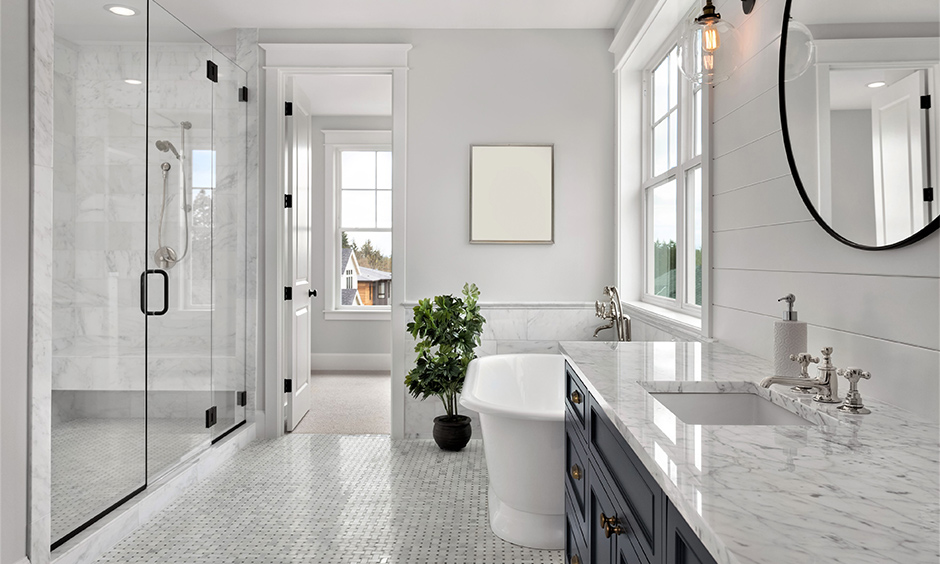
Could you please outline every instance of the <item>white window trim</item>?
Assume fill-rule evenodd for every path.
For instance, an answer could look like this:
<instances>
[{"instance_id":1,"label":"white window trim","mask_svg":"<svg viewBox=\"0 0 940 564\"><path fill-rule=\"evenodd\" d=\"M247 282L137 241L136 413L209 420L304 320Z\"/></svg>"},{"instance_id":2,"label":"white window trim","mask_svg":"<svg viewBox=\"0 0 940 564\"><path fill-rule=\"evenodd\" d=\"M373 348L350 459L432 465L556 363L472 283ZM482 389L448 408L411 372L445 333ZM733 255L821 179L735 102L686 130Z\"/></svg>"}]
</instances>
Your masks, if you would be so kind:
<instances>
[{"instance_id":1,"label":"white window trim","mask_svg":"<svg viewBox=\"0 0 940 564\"><path fill-rule=\"evenodd\" d=\"M658 175L652 176L653 159L652 96L652 72L669 52L674 48L681 34L681 22L655 52L644 67L642 79L643 84L641 133L642 157L642 173L640 186L642 237L641 251L643 272L640 289L641 301L662 308L678 312L684 315L699 318L703 316L702 306L686 303L688 292L693 291L688 285L688 240L690 233L690 217L687 211L688 189L685 176L698 166L702 169L702 179L703 279L702 298L703 306L709 302L706 293L708 289L705 255L709 252L706 216L708 212L709 176L706 164L708 127L710 112L709 89L702 86L702 151L697 157L687 157L694 149L694 89L691 83L679 74L678 110L680 121L678 128L679 134L677 165ZM676 179L677 216L676 299L660 297L650 292L653 277L652 230L650 194L653 188L673 179Z\"/></svg>"},{"instance_id":2,"label":"white window trim","mask_svg":"<svg viewBox=\"0 0 940 564\"><path fill-rule=\"evenodd\" d=\"M349 149L372 150L391 150L392 131L338 130L323 130L324 138L324 193L325 197L324 216L324 251L325 263L324 290L324 320L337 320L386 321L391 319L391 306L349 307L338 306L339 282L335 275L337 262L340 258L337 256L340 219L335 177L338 170L336 159L339 151ZM385 232L390 230L383 228L374 231ZM362 229L358 231L370 231L370 229Z\"/></svg>"}]
</instances>

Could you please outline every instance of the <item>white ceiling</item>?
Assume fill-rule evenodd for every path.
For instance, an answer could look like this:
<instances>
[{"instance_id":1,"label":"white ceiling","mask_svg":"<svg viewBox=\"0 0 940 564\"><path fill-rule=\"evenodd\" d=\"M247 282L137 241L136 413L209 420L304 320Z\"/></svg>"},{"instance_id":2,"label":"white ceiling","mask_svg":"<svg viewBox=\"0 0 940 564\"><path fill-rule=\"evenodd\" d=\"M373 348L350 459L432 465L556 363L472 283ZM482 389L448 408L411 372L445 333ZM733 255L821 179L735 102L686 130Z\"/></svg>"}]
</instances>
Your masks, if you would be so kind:
<instances>
[{"instance_id":1,"label":"white ceiling","mask_svg":"<svg viewBox=\"0 0 940 564\"><path fill-rule=\"evenodd\" d=\"M470 29L613 28L626 7L633 0L313 0L161 0L160 4L201 33L210 34L239 27L260 28L405 28Z\"/></svg>"},{"instance_id":2,"label":"white ceiling","mask_svg":"<svg viewBox=\"0 0 940 564\"><path fill-rule=\"evenodd\" d=\"M871 100L873 95L881 89L869 88L868 84L879 81L885 82L889 86L911 74L915 69L838 69L830 72L830 110L871 110Z\"/></svg>"},{"instance_id":3,"label":"white ceiling","mask_svg":"<svg viewBox=\"0 0 940 564\"><path fill-rule=\"evenodd\" d=\"M305 93L310 102L310 114L317 116L392 116L392 81L390 75L308 75L294 77L294 85Z\"/></svg>"},{"instance_id":4,"label":"white ceiling","mask_svg":"<svg viewBox=\"0 0 940 564\"><path fill-rule=\"evenodd\" d=\"M822 24L873 23L896 22L911 22L940 21L940 2L936 0L794 0L791 7L791 17L807 25Z\"/></svg>"}]
</instances>

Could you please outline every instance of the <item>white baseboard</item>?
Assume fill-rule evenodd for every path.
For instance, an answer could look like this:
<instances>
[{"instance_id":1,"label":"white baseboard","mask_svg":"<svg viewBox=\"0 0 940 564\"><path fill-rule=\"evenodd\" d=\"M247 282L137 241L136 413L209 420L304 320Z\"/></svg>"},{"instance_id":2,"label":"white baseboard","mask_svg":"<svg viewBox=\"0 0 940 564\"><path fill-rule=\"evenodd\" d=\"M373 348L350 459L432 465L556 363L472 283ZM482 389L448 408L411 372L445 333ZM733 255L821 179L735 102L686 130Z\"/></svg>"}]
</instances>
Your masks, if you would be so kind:
<instances>
[{"instance_id":1,"label":"white baseboard","mask_svg":"<svg viewBox=\"0 0 940 564\"><path fill-rule=\"evenodd\" d=\"M390 371L392 363L390 354L331 353L311 353L311 370L320 372L325 371Z\"/></svg>"}]
</instances>

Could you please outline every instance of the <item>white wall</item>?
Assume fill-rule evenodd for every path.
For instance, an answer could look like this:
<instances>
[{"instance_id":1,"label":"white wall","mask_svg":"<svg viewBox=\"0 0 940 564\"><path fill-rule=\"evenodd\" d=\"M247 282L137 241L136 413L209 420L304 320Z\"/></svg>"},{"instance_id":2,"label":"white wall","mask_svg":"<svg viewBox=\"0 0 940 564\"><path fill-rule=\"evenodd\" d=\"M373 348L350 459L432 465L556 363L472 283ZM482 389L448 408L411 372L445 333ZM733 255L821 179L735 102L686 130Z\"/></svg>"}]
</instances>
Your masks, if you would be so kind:
<instances>
[{"instance_id":1,"label":"white wall","mask_svg":"<svg viewBox=\"0 0 940 564\"><path fill-rule=\"evenodd\" d=\"M409 80L406 299L411 300L442 293L458 293L466 281L476 282L487 302L592 301L599 297L603 286L614 281L614 128L612 58L607 48L612 38L611 30L260 30L259 42L332 43L411 43ZM469 245L469 145L487 143L555 143L555 245Z\"/></svg>"},{"instance_id":2,"label":"white wall","mask_svg":"<svg viewBox=\"0 0 940 564\"><path fill-rule=\"evenodd\" d=\"M738 1L724 0L717 6L722 15L739 28L747 59L730 80L714 88L713 140L713 336L730 345L769 359L772 352L772 324L782 308L775 300L790 291L797 295L800 319L808 322L810 349L834 346L833 362L838 366L855 365L871 371L873 379L860 384L861 393L937 419L940 400L940 238L937 233L908 248L870 253L844 246L827 235L812 219L799 198L786 161L778 115L776 76L779 38L784 0L762 0L751 15L744 18Z\"/></svg>"},{"instance_id":3,"label":"white wall","mask_svg":"<svg viewBox=\"0 0 940 564\"><path fill-rule=\"evenodd\" d=\"M311 272L313 287L319 288L319 296L311 300L312 309L311 353L315 355L330 354L389 354L391 350L390 320L372 321L324 320L323 310L328 307L325 289L326 274L338 277L336 268L327 271L325 263L324 234L322 227L325 221L324 140L323 130L391 130L391 117L331 116L313 116L311 120L312 182L311 200L313 209L313 240L311 250L312 267ZM321 369L315 360L312 370Z\"/></svg>"},{"instance_id":4,"label":"white wall","mask_svg":"<svg viewBox=\"0 0 940 564\"><path fill-rule=\"evenodd\" d=\"M30 176L29 165L29 99L28 2L24 0L4 0L0 8L0 318L3 322L0 326L0 564L19 562L25 557L27 541L27 476L28 340Z\"/></svg>"}]
</instances>

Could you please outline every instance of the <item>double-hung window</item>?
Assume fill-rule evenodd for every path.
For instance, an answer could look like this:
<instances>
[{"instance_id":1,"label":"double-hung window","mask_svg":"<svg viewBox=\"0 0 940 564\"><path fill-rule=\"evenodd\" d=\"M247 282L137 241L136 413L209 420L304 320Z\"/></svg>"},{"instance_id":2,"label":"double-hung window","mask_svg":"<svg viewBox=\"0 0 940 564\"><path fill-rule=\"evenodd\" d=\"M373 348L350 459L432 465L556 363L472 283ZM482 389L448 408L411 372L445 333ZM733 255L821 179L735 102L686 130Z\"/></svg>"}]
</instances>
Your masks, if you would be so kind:
<instances>
[{"instance_id":1,"label":"double-hung window","mask_svg":"<svg viewBox=\"0 0 940 564\"><path fill-rule=\"evenodd\" d=\"M389 132L325 131L325 145L328 168L327 173L328 246L326 271L329 279L326 286L333 288L330 311L338 312L389 311L389 287L392 277L392 157Z\"/></svg>"},{"instance_id":2,"label":"double-hung window","mask_svg":"<svg viewBox=\"0 0 940 564\"><path fill-rule=\"evenodd\" d=\"M679 73L677 46L673 41L659 52L645 75L644 102L644 154L645 162L642 187L645 207L645 225L644 248L645 260L644 301L701 316L702 294L702 201L703 187L702 164L702 121L703 93L700 85L693 85Z\"/></svg>"}]
</instances>

